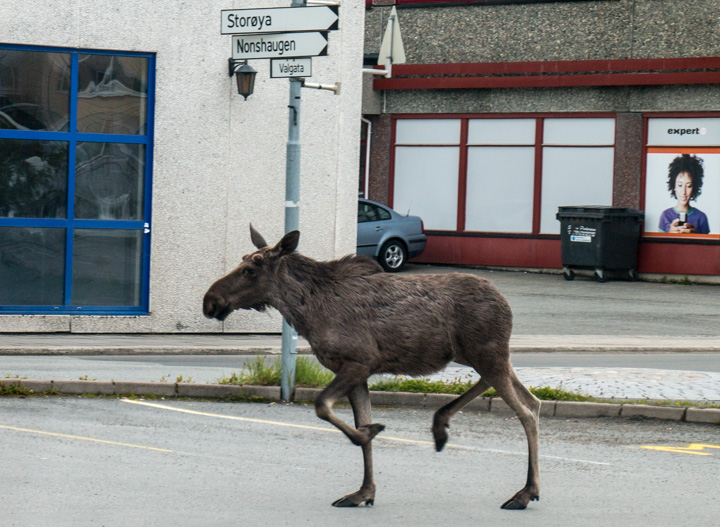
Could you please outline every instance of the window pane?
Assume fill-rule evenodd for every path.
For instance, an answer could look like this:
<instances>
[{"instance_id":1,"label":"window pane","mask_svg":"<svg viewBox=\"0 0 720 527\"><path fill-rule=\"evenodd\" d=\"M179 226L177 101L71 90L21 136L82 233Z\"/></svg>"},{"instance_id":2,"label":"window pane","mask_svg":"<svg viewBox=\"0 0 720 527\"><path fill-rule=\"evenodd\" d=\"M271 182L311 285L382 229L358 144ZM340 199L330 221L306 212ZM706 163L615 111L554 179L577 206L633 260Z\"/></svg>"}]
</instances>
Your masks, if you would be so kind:
<instances>
[{"instance_id":1,"label":"window pane","mask_svg":"<svg viewBox=\"0 0 720 527\"><path fill-rule=\"evenodd\" d=\"M556 217L559 206L582 206L587 205L608 206L612 205L612 189L614 148L564 148L548 147L543 149L543 176L540 232L544 234L560 234L560 223Z\"/></svg>"},{"instance_id":2,"label":"window pane","mask_svg":"<svg viewBox=\"0 0 720 527\"><path fill-rule=\"evenodd\" d=\"M68 163L68 143L43 141L0 139L0 217L45 218L66 218Z\"/></svg>"},{"instance_id":3,"label":"window pane","mask_svg":"<svg viewBox=\"0 0 720 527\"><path fill-rule=\"evenodd\" d=\"M147 116L148 62L147 58L84 54L80 54L79 59L78 132L141 135L146 133Z\"/></svg>"},{"instance_id":4,"label":"window pane","mask_svg":"<svg viewBox=\"0 0 720 527\"><path fill-rule=\"evenodd\" d=\"M136 230L76 229L74 233L72 283L72 306L141 306L141 291L142 231Z\"/></svg>"},{"instance_id":5,"label":"window pane","mask_svg":"<svg viewBox=\"0 0 720 527\"><path fill-rule=\"evenodd\" d=\"M466 209L466 223L465 227L466 231L532 233L533 209L534 171L535 157L533 147L470 147L468 151L468 163Z\"/></svg>"},{"instance_id":6,"label":"window pane","mask_svg":"<svg viewBox=\"0 0 720 527\"><path fill-rule=\"evenodd\" d=\"M0 227L0 304L13 306L28 305L62 305L64 301L65 243L65 229L54 228Z\"/></svg>"},{"instance_id":7,"label":"window pane","mask_svg":"<svg viewBox=\"0 0 720 527\"><path fill-rule=\"evenodd\" d=\"M143 220L143 212L145 157L145 145L110 143L78 143L76 162L75 217L83 219L122 220Z\"/></svg>"},{"instance_id":8,"label":"window pane","mask_svg":"<svg viewBox=\"0 0 720 527\"><path fill-rule=\"evenodd\" d=\"M69 118L70 63L70 54L0 49L0 129L66 131Z\"/></svg>"},{"instance_id":9,"label":"window pane","mask_svg":"<svg viewBox=\"0 0 720 527\"><path fill-rule=\"evenodd\" d=\"M544 144L551 145L615 145L615 119L611 118L547 118L544 123Z\"/></svg>"},{"instance_id":10,"label":"window pane","mask_svg":"<svg viewBox=\"0 0 720 527\"><path fill-rule=\"evenodd\" d=\"M460 140L460 125L461 121L458 119L398 119L396 125L396 144L458 144Z\"/></svg>"},{"instance_id":11,"label":"window pane","mask_svg":"<svg viewBox=\"0 0 720 527\"><path fill-rule=\"evenodd\" d=\"M397 147L396 151L394 181L394 199L393 208L401 214L417 215L422 218L426 229L435 230L449 230L453 231L457 229L457 205L459 158L459 147Z\"/></svg>"},{"instance_id":12,"label":"window pane","mask_svg":"<svg viewBox=\"0 0 720 527\"><path fill-rule=\"evenodd\" d=\"M536 119L470 119L468 127L468 144L482 145L532 145L535 143Z\"/></svg>"}]
</instances>

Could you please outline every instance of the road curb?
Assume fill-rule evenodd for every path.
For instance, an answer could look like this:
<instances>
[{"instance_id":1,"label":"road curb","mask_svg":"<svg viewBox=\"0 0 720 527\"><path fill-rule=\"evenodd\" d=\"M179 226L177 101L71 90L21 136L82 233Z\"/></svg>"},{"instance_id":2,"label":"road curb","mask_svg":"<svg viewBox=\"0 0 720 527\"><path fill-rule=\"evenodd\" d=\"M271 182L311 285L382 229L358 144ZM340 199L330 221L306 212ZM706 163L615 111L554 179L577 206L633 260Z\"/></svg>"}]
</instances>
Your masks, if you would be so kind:
<instances>
[{"instance_id":1,"label":"road curb","mask_svg":"<svg viewBox=\"0 0 720 527\"><path fill-rule=\"evenodd\" d=\"M280 401L280 386L243 386L212 384L77 380L35 380L11 379L0 379L0 388L12 393L12 387L21 388L35 394L92 395L179 397L217 399L249 399L258 398L274 401ZM569 418L605 417L646 418L720 425L720 409L712 408L682 407L610 402L542 401L540 416ZM456 395L374 391L370 393L372 403L379 406L437 409L454 399ZM513 410L500 398L477 398L464 407L465 411L491 412L501 415L513 415ZM295 402L314 402L322 389L297 387L295 395Z\"/></svg>"}]
</instances>

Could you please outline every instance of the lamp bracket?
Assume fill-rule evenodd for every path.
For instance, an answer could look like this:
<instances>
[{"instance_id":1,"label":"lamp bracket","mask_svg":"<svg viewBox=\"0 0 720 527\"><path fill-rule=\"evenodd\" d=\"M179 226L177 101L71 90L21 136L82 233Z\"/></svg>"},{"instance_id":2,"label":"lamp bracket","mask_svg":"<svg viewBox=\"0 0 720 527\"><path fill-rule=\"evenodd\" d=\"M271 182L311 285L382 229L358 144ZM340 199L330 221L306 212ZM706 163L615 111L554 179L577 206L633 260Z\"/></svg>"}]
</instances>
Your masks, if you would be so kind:
<instances>
[{"instance_id":1,"label":"lamp bracket","mask_svg":"<svg viewBox=\"0 0 720 527\"><path fill-rule=\"evenodd\" d=\"M244 63L247 61L243 60L236 60L232 58L228 58L228 64L229 70L228 68L229 77L232 77L235 73L238 67L239 67Z\"/></svg>"}]
</instances>

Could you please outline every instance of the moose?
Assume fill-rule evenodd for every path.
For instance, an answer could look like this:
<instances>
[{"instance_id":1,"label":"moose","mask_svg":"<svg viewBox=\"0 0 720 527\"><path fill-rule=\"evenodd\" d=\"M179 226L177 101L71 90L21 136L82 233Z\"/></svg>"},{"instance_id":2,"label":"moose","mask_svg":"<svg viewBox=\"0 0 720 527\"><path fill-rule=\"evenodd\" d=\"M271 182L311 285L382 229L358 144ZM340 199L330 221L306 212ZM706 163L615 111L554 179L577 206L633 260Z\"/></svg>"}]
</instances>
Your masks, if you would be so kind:
<instances>
[{"instance_id":1,"label":"moose","mask_svg":"<svg viewBox=\"0 0 720 527\"><path fill-rule=\"evenodd\" d=\"M507 299L488 281L470 274L396 275L384 273L378 263L364 256L346 256L337 260L320 262L296 252L300 231L289 232L274 246L269 246L261 234L250 225L251 240L257 250L244 256L238 267L212 284L204 297L204 316L222 321L237 309L264 311L268 306L277 309L302 337L308 341L318 361L336 375L316 399L315 408L318 417L332 424L363 450L364 476L360 489L335 501L333 507L373 506L376 490L372 461L372 439L386 427L372 422L368 378L375 374L425 376L441 370L451 361L473 367L482 377L470 389L434 413L432 429L436 450L441 452L448 439L448 430L450 418L473 399L492 387L516 413L527 436L529 456L526 485L502 505L503 509L525 509L530 501L539 499L538 439L540 402L518 379L509 360L512 314ZM333 412L333 404L347 395L354 415L355 427L350 426Z\"/></svg>"}]
</instances>

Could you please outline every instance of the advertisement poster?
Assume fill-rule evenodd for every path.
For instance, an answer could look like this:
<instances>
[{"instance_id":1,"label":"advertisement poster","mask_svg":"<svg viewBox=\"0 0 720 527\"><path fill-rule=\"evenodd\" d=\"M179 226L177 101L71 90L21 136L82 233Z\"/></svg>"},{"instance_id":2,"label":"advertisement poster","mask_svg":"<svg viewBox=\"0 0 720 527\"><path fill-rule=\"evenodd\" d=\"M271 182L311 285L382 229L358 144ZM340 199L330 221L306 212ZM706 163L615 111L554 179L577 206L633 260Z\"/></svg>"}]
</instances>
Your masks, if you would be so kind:
<instances>
[{"instance_id":1,"label":"advertisement poster","mask_svg":"<svg viewBox=\"0 0 720 527\"><path fill-rule=\"evenodd\" d=\"M649 128L646 167L645 217L645 235L651 236L702 238L720 238L720 119L701 118L697 119L649 119Z\"/></svg>"}]
</instances>

